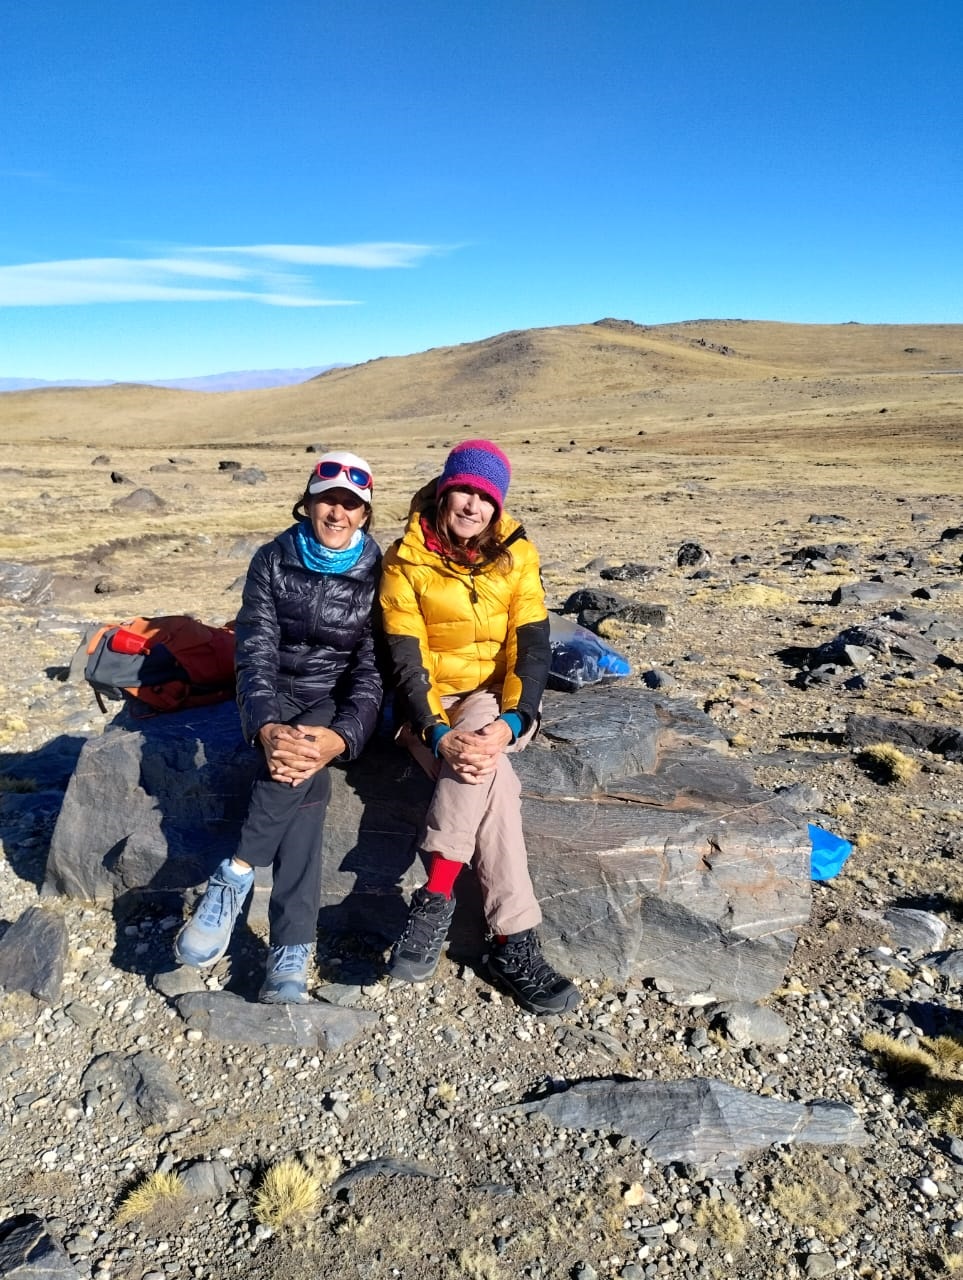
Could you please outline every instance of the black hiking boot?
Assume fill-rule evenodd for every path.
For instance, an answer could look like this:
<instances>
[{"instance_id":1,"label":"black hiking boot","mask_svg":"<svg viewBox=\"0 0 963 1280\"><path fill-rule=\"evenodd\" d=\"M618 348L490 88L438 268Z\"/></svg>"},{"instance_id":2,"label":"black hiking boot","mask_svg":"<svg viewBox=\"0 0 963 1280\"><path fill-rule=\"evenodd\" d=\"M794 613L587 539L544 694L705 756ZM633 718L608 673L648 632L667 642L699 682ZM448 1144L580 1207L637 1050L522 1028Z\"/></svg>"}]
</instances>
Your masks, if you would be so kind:
<instances>
[{"instance_id":1,"label":"black hiking boot","mask_svg":"<svg viewBox=\"0 0 963 1280\"><path fill-rule=\"evenodd\" d=\"M503 942L492 941L486 964L489 975L500 985L507 989L523 1009L535 1014L556 1014L571 1011L579 1005L581 996L574 984L555 971L542 956L537 935L533 929L510 935Z\"/></svg>"},{"instance_id":2,"label":"black hiking boot","mask_svg":"<svg viewBox=\"0 0 963 1280\"><path fill-rule=\"evenodd\" d=\"M413 894L408 918L402 935L394 945L388 963L388 972L392 978L411 983L426 981L435 973L455 909L455 900L419 887Z\"/></svg>"}]
</instances>

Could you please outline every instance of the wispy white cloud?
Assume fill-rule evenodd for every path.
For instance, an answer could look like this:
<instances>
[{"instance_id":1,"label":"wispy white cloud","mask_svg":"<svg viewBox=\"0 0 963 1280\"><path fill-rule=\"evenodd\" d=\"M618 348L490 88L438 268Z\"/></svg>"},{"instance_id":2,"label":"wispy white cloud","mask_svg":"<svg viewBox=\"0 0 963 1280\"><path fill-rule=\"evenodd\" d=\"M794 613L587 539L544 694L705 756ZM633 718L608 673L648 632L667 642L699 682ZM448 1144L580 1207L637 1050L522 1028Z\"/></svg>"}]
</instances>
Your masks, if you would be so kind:
<instances>
[{"instance_id":1,"label":"wispy white cloud","mask_svg":"<svg viewBox=\"0 0 963 1280\"><path fill-rule=\"evenodd\" d=\"M430 254L442 251L432 246L388 242L334 246L306 245L278 245L178 247L165 256L87 258L0 265L0 306L64 306L122 302L251 301L273 306L308 307L357 305L356 300L324 297L316 272L318 268L388 269L413 267Z\"/></svg>"},{"instance_id":2,"label":"wispy white cloud","mask_svg":"<svg viewBox=\"0 0 963 1280\"><path fill-rule=\"evenodd\" d=\"M199 252L234 254L267 259L277 262L306 265L370 269L403 268L415 266L426 257L443 252L440 246L395 242L372 242L334 246L270 244L199 249Z\"/></svg>"}]
</instances>

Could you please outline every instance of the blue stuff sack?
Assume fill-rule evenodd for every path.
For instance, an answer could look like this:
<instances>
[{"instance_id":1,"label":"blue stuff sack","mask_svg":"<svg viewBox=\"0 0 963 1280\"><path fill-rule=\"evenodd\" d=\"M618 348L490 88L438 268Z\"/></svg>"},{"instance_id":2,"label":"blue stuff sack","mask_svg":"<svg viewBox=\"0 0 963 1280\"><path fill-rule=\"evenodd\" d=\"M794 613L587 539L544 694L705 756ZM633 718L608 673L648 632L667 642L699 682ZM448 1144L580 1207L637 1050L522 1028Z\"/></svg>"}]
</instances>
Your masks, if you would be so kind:
<instances>
[{"instance_id":1,"label":"blue stuff sack","mask_svg":"<svg viewBox=\"0 0 963 1280\"><path fill-rule=\"evenodd\" d=\"M812 847L811 858L811 878L815 881L825 881L833 878L838 874L852 851L852 846L850 842L813 824L808 824L808 832Z\"/></svg>"}]
</instances>

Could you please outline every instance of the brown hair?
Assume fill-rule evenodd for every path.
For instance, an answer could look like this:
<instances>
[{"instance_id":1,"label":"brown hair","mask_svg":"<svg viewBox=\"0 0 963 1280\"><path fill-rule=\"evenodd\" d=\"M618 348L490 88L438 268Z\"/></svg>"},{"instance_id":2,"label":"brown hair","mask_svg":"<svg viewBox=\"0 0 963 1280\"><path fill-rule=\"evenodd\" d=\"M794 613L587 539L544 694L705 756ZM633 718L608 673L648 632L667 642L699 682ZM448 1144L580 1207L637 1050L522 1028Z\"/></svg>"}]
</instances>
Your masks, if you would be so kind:
<instances>
[{"instance_id":1,"label":"brown hair","mask_svg":"<svg viewBox=\"0 0 963 1280\"><path fill-rule=\"evenodd\" d=\"M310 519L309 512L310 503L324 496L322 494L312 495L307 486L303 494L294 505L291 513L293 519L297 522ZM362 531L369 532L373 519L373 511L371 503L364 503L366 510L366 516L361 526Z\"/></svg>"},{"instance_id":2,"label":"brown hair","mask_svg":"<svg viewBox=\"0 0 963 1280\"><path fill-rule=\"evenodd\" d=\"M453 541L448 530L447 519L448 508L455 491L449 489L437 502L426 507L423 514L441 546L444 557L453 563L467 567L481 568L498 565L507 572L513 563L510 551L497 536L495 531L498 519L497 513L483 531L462 545Z\"/></svg>"}]
</instances>

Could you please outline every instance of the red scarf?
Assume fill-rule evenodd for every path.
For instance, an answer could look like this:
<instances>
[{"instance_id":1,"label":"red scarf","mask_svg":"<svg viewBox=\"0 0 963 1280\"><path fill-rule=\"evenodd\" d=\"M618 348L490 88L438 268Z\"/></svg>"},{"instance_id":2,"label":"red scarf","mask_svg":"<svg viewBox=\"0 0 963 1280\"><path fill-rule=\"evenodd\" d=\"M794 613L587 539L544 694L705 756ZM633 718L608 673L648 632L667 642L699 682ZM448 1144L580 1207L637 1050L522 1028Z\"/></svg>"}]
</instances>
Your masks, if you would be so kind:
<instances>
[{"instance_id":1,"label":"red scarf","mask_svg":"<svg viewBox=\"0 0 963 1280\"><path fill-rule=\"evenodd\" d=\"M440 541L434 529L423 514L420 518L420 526L424 537L426 548L430 551L440 556L445 560L457 564L458 560L453 560ZM464 547L458 549L470 563L479 559L479 551Z\"/></svg>"}]
</instances>

